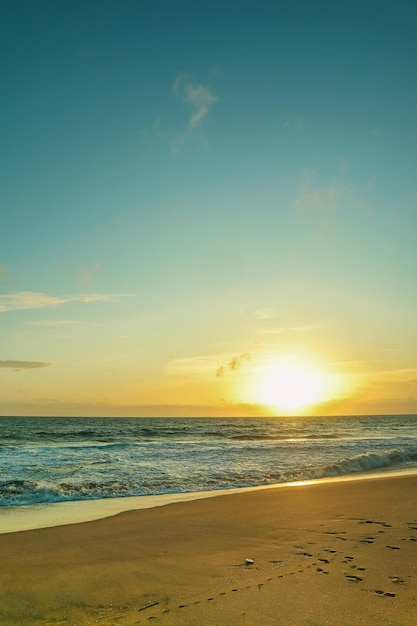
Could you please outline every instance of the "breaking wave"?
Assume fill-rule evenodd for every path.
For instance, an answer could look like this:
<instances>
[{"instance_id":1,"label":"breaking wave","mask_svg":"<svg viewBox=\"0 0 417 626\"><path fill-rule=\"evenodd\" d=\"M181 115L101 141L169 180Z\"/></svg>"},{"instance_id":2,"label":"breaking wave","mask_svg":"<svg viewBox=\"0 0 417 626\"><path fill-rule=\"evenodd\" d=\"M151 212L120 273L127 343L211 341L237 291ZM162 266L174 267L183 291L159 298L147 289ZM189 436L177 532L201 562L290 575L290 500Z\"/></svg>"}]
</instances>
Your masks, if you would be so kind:
<instances>
[{"instance_id":1,"label":"breaking wave","mask_svg":"<svg viewBox=\"0 0 417 626\"><path fill-rule=\"evenodd\" d=\"M299 461L297 465L268 467L258 462L240 463L228 468L226 464L211 465L207 462L199 469L193 466L192 459L186 467L171 460L169 465L161 463L161 468L145 464L136 464L134 468L111 466L110 470L94 469L94 460L87 472L88 476L53 480L54 472L50 472L48 477L37 480L27 478L7 480L0 482L0 506L6 506L84 500L211 490L245 487L340 476L358 473L368 473L378 470L387 470L417 465L417 445L402 446L378 452L369 451L337 459L329 463L308 463Z\"/></svg>"}]
</instances>

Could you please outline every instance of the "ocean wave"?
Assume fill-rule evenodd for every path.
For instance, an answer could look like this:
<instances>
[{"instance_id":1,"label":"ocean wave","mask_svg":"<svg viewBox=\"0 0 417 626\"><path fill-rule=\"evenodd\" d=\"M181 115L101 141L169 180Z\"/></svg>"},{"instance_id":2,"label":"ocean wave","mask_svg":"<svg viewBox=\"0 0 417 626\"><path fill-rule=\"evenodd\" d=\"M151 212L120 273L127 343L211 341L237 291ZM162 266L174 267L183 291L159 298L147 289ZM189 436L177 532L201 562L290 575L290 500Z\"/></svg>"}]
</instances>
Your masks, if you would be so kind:
<instances>
[{"instance_id":1,"label":"ocean wave","mask_svg":"<svg viewBox=\"0 0 417 626\"><path fill-rule=\"evenodd\" d=\"M132 448L139 447L141 443L129 442L121 442L115 443L101 442L88 442L84 443L82 442L78 443L74 442L63 442L58 446L52 442L50 447L46 444L42 444L42 446L33 447L36 451L41 452L53 449L58 454L60 450L64 453L71 451L75 451L79 453L88 452L89 450L97 452L103 451L107 452L112 451L123 451Z\"/></svg>"},{"instance_id":2,"label":"ocean wave","mask_svg":"<svg viewBox=\"0 0 417 626\"><path fill-rule=\"evenodd\" d=\"M240 435L234 435L230 436L230 440L245 441L281 441L291 439L286 435L267 435L259 434L261 435L251 434L244 434Z\"/></svg>"},{"instance_id":3,"label":"ocean wave","mask_svg":"<svg viewBox=\"0 0 417 626\"><path fill-rule=\"evenodd\" d=\"M411 463L417 462L417 445L409 448L396 448L380 452L368 452L341 460L337 463L330 464L324 468L325 476L333 476L385 468L393 468Z\"/></svg>"},{"instance_id":4,"label":"ocean wave","mask_svg":"<svg viewBox=\"0 0 417 626\"><path fill-rule=\"evenodd\" d=\"M389 418L258 419L156 420L77 419L0 419L0 506L175 493L244 487L374 472L405 467L417 467L417 416Z\"/></svg>"},{"instance_id":5,"label":"ocean wave","mask_svg":"<svg viewBox=\"0 0 417 626\"><path fill-rule=\"evenodd\" d=\"M301 442L307 440L324 440L328 439L332 440L348 438L339 434L307 434L307 435L299 433L290 435L287 433L279 435L253 434L254 435L249 434L235 435L229 438L233 440L244 441L299 441Z\"/></svg>"},{"instance_id":6,"label":"ocean wave","mask_svg":"<svg viewBox=\"0 0 417 626\"><path fill-rule=\"evenodd\" d=\"M95 438L103 438L103 433L99 431L87 429L85 430L64 432L56 431L58 432L50 431L38 431L34 433L34 435L43 438L52 438L56 437L63 438L84 438L88 437Z\"/></svg>"},{"instance_id":7,"label":"ocean wave","mask_svg":"<svg viewBox=\"0 0 417 626\"><path fill-rule=\"evenodd\" d=\"M196 491L213 490L264 485L347 475L357 473L367 473L377 470L403 467L417 464L417 445L403 448L393 448L380 452L366 452L346 457L331 463L300 465L297 469L288 467L264 468L260 466L236 466L231 470L210 468L180 472L176 473L175 468L169 473L144 467L144 474L131 473L123 477L117 476L117 467L108 475L100 479L98 475L72 481L62 479L55 482L51 479L37 480L18 479L0 482L0 506L61 502L66 501L101 499L128 496L152 495Z\"/></svg>"},{"instance_id":8,"label":"ocean wave","mask_svg":"<svg viewBox=\"0 0 417 626\"><path fill-rule=\"evenodd\" d=\"M362 473L370 473L376 470L382 470L397 469L411 465L415 466L417 463L417 447L391 449L383 452L367 452L342 459L332 463L320 465L310 465L293 472L286 473L286 480L293 480L291 481L314 479L343 476L351 474Z\"/></svg>"},{"instance_id":9,"label":"ocean wave","mask_svg":"<svg viewBox=\"0 0 417 626\"><path fill-rule=\"evenodd\" d=\"M0 483L0 496L1 506L22 505L45 503L51 503L76 500L83 500L98 499L112 497L122 497L128 495L133 495L131 486L126 483L117 480L104 482L88 481L78 484L66 482L55 483L45 481L15 480L7 482Z\"/></svg>"}]
</instances>

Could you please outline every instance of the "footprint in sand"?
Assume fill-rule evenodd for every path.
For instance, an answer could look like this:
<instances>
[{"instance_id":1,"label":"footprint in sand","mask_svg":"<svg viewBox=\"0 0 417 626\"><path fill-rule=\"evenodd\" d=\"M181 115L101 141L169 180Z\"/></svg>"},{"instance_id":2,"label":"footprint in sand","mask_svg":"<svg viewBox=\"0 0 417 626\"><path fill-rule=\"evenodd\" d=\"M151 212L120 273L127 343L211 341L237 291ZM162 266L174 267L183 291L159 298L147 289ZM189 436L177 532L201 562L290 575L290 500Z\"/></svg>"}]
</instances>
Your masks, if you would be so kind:
<instances>
[{"instance_id":1,"label":"footprint in sand","mask_svg":"<svg viewBox=\"0 0 417 626\"><path fill-rule=\"evenodd\" d=\"M345 577L349 580L353 581L354 582L359 582L363 581L363 578L360 577L355 575L346 575L345 573Z\"/></svg>"},{"instance_id":2,"label":"footprint in sand","mask_svg":"<svg viewBox=\"0 0 417 626\"><path fill-rule=\"evenodd\" d=\"M388 545L386 547L393 550L398 550L401 548L397 547Z\"/></svg>"},{"instance_id":3,"label":"footprint in sand","mask_svg":"<svg viewBox=\"0 0 417 626\"><path fill-rule=\"evenodd\" d=\"M396 597L396 594L392 592L385 592L382 590L375 590L374 592L376 595L388 597Z\"/></svg>"},{"instance_id":4,"label":"footprint in sand","mask_svg":"<svg viewBox=\"0 0 417 626\"><path fill-rule=\"evenodd\" d=\"M366 521L361 521L358 523L365 524L375 524L380 525L387 528L392 528L392 525L384 521L378 521L368 520L364 520Z\"/></svg>"}]
</instances>

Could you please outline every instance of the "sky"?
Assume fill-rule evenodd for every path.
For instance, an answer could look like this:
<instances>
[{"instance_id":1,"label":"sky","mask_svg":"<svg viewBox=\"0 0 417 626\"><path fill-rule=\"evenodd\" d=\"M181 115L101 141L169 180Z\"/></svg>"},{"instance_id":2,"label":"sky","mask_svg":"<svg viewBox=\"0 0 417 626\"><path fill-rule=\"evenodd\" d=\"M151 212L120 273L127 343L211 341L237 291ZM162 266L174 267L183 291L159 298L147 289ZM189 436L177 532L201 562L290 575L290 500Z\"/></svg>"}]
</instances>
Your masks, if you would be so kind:
<instances>
[{"instance_id":1,"label":"sky","mask_svg":"<svg viewBox=\"0 0 417 626\"><path fill-rule=\"evenodd\" d=\"M254 416L304 413L323 415L417 413L417 40L415 33L417 6L414 2L298 2L206 0L3 0L0 9L2 84L0 226L0 415L148 416Z\"/></svg>"}]
</instances>

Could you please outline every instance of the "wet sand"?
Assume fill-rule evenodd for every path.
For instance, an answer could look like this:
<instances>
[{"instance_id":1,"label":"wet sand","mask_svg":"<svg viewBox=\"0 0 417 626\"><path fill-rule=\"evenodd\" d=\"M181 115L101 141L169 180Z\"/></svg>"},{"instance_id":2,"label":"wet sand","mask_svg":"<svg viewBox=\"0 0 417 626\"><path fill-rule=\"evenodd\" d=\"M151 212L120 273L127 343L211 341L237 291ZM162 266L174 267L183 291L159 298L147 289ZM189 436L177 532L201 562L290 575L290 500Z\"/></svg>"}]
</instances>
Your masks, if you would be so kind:
<instances>
[{"instance_id":1,"label":"wet sand","mask_svg":"<svg viewBox=\"0 0 417 626\"><path fill-rule=\"evenodd\" d=\"M253 491L172 504L162 507L128 512L92 522L0 535L0 624L23 624L147 624L203 626L341 625L366 624L416 625L417 621L417 476L406 476Z\"/></svg>"}]
</instances>

